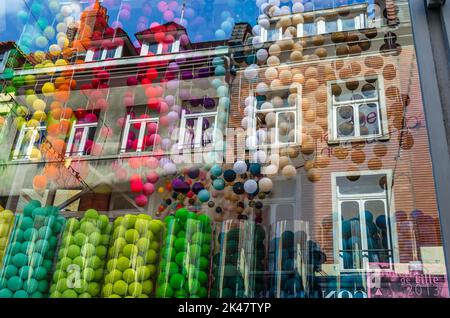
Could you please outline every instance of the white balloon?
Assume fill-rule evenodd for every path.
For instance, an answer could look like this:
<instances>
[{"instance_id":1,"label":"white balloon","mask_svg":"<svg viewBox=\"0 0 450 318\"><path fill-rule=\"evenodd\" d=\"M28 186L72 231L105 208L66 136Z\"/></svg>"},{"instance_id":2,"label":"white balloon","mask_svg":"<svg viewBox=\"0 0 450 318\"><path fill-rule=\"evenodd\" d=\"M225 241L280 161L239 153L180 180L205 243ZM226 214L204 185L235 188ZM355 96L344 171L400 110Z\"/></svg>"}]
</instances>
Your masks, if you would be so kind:
<instances>
[{"instance_id":1,"label":"white balloon","mask_svg":"<svg viewBox=\"0 0 450 318\"><path fill-rule=\"evenodd\" d=\"M253 154L253 162L259 163L261 164L265 163L267 159L267 155L265 151L259 150Z\"/></svg>"},{"instance_id":2,"label":"white balloon","mask_svg":"<svg viewBox=\"0 0 450 318\"><path fill-rule=\"evenodd\" d=\"M256 181L251 179L244 182L244 189L246 193L251 194L255 193L257 191L258 187L258 185Z\"/></svg>"},{"instance_id":3,"label":"white balloon","mask_svg":"<svg viewBox=\"0 0 450 318\"><path fill-rule=\"evenodd\" d=\"M273 186L273 183L271 179L266 177L262 178L258 181L258 183L260 191L264 192L268 192L272 190Z\"/></svg>"},{"instance_id":4,"label":"white balloon","mask_svg":"<svg viewBox=\"0 0 450 318\"><path fill-rule=\"evenodd\" d=\"M245 161L236 161L233 166L233 170L237 173L235 174L244 174L247 170L247 163L246 165Z\"/></svg>"}]
</instances>

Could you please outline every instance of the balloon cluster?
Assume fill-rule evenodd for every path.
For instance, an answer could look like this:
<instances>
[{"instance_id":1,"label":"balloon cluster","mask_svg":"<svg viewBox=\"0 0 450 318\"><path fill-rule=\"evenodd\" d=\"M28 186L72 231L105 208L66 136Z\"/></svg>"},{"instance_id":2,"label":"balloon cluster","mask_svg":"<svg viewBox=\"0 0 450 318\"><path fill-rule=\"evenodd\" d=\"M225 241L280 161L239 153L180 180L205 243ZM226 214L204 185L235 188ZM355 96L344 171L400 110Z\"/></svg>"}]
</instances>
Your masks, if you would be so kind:
<instances>
[{"instance_id":1,"label":"balloon cluster","mask_svg":"<svg viewBox=\"0 0 450 318\"><path fill-rule=\"evenodd\" d=\"M112 226L109 222L109 218L105 215L99 215L97 211L93 209L88 209L80 220L76 218L71 218L66 221L65 229L62 238L62 243L58 252L58 259L53 276L53 283L50 289L50 298L91 298L99 296L100 292L100 288L104 275L105 260L112 230Z\"/></svg>"},{"instance_id":2,"label":"balloon cluster","mask_svg":"<svg viewBox=\"0 0 450 318\"><path fill-rule=\"evenodd\" d=\"M211 239L211 222L208 216L204 214L197 214L184 208L180 208L176 213L165 218L167 230L161 251L160 271L157 282L156 297L161 298L169 298L173 297L182 298L204 298L208 296L208 289L209 278L208 274L210 263Z\"/></svg>"},{"instance_id":3,"label":"balloon cluster","mask_svg":"<svg viewBox=\"0 0 450 318\"><path fill-rule=\"evenodd\" d=\"M262 296L265 288L264 281L264 276L260 273L264 272L264 265L266 248L264 243L265 239L265 229L260 225L248 220L228 220L223 222L217 232L216 245L215 253L213 257L213 280L211 292L211 296L215 298L254 298ZM243 263L246 268L242 270ZM249 272L249 276L243 274Z\"/></svg>"},{"instance_id":4,"label":"balloon cluster","mask_svg":"<svg viewBox=\"0 0 450 318\"><path fill-rule=\"evenodd\" d=\"M14 223L14 215L12 211L8 210L3 210L1 211L0 212L0 269L2 266L2 262L5 251L8 244L9 236L13 227Z\"/></svg>"},{"instance_id":5,"label":"balloon cluster","mask_svg":"<svg viewBox=\"0 0 450 318\"><path fill-rule=\"evenodd\" d=\"M32 201L24 207L23 214L16 215L13 229L11 233L8 247L3 260L3 266L0 271L0 297L7 298L42 298L46 297L49 289L49 278L52 268L52 262L58 242L59 235L65 222L65 218L59 215L59 211L57 207L51 206L41 207L40 201Z\"/></svg>"},{"instance_id":6,"label":"balloon cluster","mask_svg":"<svg viewBox=\"0 0 450 318\"><path fill-rule=\"evenodd\" d=\"M121 216L114 221L114 229L110 246L108 253L107 274L104 280L105 284L102 290L102 296L110 298L148 298L153 295L161 237L164 231L164 224L158 220L153 220L149 215L141 214L139 215L127 215Z\"/></svg>"}]
</instances>

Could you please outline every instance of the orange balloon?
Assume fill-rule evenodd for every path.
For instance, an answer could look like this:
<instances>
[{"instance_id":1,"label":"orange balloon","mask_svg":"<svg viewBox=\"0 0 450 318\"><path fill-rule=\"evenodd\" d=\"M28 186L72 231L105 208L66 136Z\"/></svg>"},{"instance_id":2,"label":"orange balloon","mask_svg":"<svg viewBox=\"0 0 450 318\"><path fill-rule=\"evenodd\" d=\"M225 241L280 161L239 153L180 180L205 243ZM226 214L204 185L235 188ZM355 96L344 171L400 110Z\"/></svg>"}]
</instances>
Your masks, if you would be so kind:
<instances>
[{"instance_id":1,"label":"orange balloon","mask_svg":"<svg viewBox=\"0 0 450 318\"><path fill-rule=\"evenodd\" d=\"M33 188L36 190L44 190L47 186L47 177L44 175L38 175L33 178Z\"/></svg>"},{"instance_id":2,"label":"orange balloon","mask_svg":"<svg viewBox=\"0 0 450 318\"><path fill-rule=\"evenodd\" d=\"M60 133L66 135L70 132L71 122L68 120L64 119L60 121L59 127Z\"/></svg>"},{"instance_id":3,"label":"orange balloon","mask_svg":"<svg viewBox=\"0 0 450 318\"><path fill-rule=\"evenodd\" d=\"M50 112L51 115L55 120L59 120L60 119L62 115L62 111L63 111L61 107L55 108L57 107L53 108Z\"/></svg>"},{"instance_id":4,"label":"orange balloon","mask_svg":"<svg viewBox=\"0 0 450 318\"><path fill-rule=\"evenodd\" d=\"M65 144L64 140L54 138L51 142L52 148L55 152L59 154L63 154L65 151L66 144Z\"/></svg>"},{"instance_id":5,"label":"orange balloon","mask_svg":"<svg viewBox=\"0 0 450 318\"><path fill-rule=\"evenodd\" d=\"M71 118L73 114L73 110L69 107L67 107L63 109L62 113L62 117L66 119L70 119Z\"/></svg>"},{"instance_id":6,"label":"orange balloon","mask_svg":"<svg viewBox=\"0 0 450 318\"><path fill-rule=\"evenodd\" d=\"M57 101L53 101L50 106L50 110L51 108L52 110L56 108L61 108L62 106L62 104L61 103Z\"/></svg>"},{"instance_id":7,"label":"orange balloon","mask_svg":"<svg viewBox=\"0 0 450 318\"><path fill-rule=\"evenodd\" d=\"M62 90L61 90L54 92L54 98L58 101L63 102L67 102L70 96L70 92Z\"/></svg>"},{"instance_id":8,"label":"orange balloon","mask_svg":"<svg viewBox=\"0 0 450 318\"><path fill-rule=\"evenodd\" d=\"M44 169L44 175L45 175L51 180L53 180L57 178L59 173L57 165L53 164L47 164Z\"/></svg>"},{"instance_id":9,"label":"orange balloon","mask_svg":"<svg viewBox=\"0 0 450 318\"><path fill-rule=\"evenodd\" d=\"M56 137L60 132L60 127L59 123L54 123L47 126L47 133L51 138L51 136Z\"/></svg>"},{"instance_id":10,"label":"orange balloon","mask_svg":"<svg viewBox=\"0 0 450 318\"><path fill-rule=\"evenodd\" d=\"M58 89L63 85L64 85L66 81L65 77L58 77L55 79L55 83L54 83L56 88Z\"/></svg>"}]
</instances>

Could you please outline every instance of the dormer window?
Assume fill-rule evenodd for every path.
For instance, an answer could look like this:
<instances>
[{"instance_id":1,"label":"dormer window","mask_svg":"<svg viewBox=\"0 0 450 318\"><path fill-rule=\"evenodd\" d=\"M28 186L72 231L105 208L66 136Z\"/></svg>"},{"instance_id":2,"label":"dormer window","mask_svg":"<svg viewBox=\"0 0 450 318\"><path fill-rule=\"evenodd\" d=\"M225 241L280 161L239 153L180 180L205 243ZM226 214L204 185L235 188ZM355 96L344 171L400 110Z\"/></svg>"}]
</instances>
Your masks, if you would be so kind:
<instances>
[{"instance_id":1,"label":"dormer window","mask_svg":"<svg viewBox=\"0 0 450 318\"><path fill-rule=\"evenodd\" d=\"M108 59L112 59L121 58L122 56L123 50L123 46L119 46L117 47L107 48L103 48L91 49L87 51L85 61L88 62L95 61L99 61Z\"/></svg>"},{"instance_id":2,"label":"dormer window","mask_svg":"<svg viewBox=\"0 0 450 318\"><path fill-rule=\"evenodd\" d=\"M181 41L177 40L171 43L157 43L151 42L147 40L143 42L141 49L141 56L146 56L150 53L157 55L163 54L178 53L180 49L180 42Z\"/></svg>"},{"instance_id":3,"label":"dormer window","mask_svg":"<svg viewBox=\"0 0 450 318\"><path fill-rule=\"evenodd\" d=\"M6 65L7 59L8 59L8 55L9 51L3 51L5 52L0 52L0 73L2 73Z\"/></svg>"}]
</instances>

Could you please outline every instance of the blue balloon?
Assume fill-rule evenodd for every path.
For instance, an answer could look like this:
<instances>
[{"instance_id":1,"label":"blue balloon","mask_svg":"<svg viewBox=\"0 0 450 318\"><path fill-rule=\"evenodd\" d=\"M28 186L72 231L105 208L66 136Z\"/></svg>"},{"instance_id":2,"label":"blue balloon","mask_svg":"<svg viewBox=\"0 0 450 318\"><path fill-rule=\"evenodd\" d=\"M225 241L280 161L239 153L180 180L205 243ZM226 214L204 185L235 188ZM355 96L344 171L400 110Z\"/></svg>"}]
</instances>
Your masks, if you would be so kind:
<instances>
[{"instance_id":1,"label":"blue balloon","mask_svg":"<svg viewBox=\"0 0 450 318\"><path fill-rule=\"evenodd\" d=\"M377 217L375 222L377 226L381 229L385 229L386 227L386 219L385 215L381 215Z\"/></svg>"},{"instance_id":2,"label":"blue balloon","mask_svg":"<svg viewBox=\"0 0 450 318\"><path fill-rule=\"evenodd\" d=\"M250 172L254 175L259 175L261 172L261 165L258 163L251 163L249 169Z\"/></svg>"},{"instance_id":3,"label":"blue balloon","mask_svg":"<svg viewBox=\"0 0 450 318\"><path fill-rule=\"evenodd\" d=\"M218 177L222 174L222 169L220 165L216 164L215 164L211 167L210 171L213 176Z\"/></svg>"},{"instance_id":4,"label":"blue balloon","mask_svg":"<svg viewBox=\"0 0 450 318\"><path fill-rule=\"evenodd\" d=\"M200 191L199 191L198 195L198 199L202 202L205 202L209 200L210 196L210 194L208 190L204 189Z\"/></svg>"},{"instance_id":5,"label":"blue balloon","mask_svg":"<svg viewBox=\"0 0 450 318\"><path fill-rule=\"evenodd\" d=\"M366 223L370 223L373 222L373 215L369 210L368 212L366 209L365 214Z\"/></svg>"},{"instance_id":6,"label":"blue balloon","mask_svg":"<svg viewBox=\"0 0 450 318\"><path fill-rule=\"evenodd\" d=\"M219 190L223 190L225 186L225 182L222 178L218 178L213 181L213 185L214 189Z\"/></svg>"}]
</instances>

